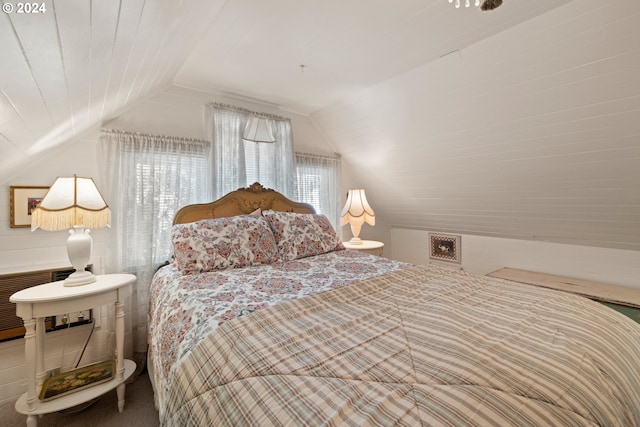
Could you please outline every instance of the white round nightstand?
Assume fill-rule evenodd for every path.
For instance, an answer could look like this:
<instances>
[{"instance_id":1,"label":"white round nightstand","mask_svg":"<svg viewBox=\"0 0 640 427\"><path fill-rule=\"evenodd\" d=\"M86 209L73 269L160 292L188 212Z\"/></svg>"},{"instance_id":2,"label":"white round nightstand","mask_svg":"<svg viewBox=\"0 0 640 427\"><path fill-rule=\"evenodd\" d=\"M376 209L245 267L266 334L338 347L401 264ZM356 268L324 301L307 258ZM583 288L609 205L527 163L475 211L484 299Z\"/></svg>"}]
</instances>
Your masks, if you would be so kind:
<instances>
[{"instance_id":1,"label":"white round nightstand","mask_svg":"<svg viewBox=\"0 0 640 427\"><path fill-rule=\"evenodd\" d=\"M367 240L362 240L362 244L357 245L347 242L343 242L344 247L348 250L353 250L370 254L380 256L384 255L383 254L384 243L383 242Z\"/></svg>"}]
</instances>

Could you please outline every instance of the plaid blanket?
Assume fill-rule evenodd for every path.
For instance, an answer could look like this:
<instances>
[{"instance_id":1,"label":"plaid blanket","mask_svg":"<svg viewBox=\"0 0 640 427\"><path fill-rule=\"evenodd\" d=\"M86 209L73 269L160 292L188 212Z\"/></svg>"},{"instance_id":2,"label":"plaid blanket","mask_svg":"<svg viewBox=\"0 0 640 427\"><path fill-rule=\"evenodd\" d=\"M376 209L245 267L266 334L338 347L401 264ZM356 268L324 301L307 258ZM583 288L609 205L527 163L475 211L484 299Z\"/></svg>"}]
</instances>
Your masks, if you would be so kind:
<instances>
[{"instance_id":1,"label":"plaid blanket","mask_svg":"<svg viewBox=\"0 0 640 427\"><path fill-rule=\"evenodd\" d=\"M604 306L576 295L433 267L417 267L381 275L346 287L289 302L227 322L200 343L182 363L172 381L162 423L173 426L370 425L487 426L640 426L640 325Z\"/></svg>"}]
</instances>

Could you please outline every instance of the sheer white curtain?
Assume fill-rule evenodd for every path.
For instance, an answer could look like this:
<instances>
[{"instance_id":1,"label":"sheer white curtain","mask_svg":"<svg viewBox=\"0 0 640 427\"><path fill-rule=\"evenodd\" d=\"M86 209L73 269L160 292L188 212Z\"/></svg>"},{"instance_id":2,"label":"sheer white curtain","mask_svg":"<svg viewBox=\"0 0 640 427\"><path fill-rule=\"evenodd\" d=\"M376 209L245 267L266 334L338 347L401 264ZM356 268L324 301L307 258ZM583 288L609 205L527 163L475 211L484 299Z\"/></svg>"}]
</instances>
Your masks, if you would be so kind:
<instances>
[{"instance_id":1,"label":"sheer white curtain","mask_svg":"<svg viewBox=\"0 0 640 427\"><path fill-rule=\"evenodd\" d=\"M340 236L342 236L340 222L340 213L342 206L340 206L341 170L341 159L339 155L333 156L325 156L295 152L296 166L296 200L311 204L315 208L317 212L326 215Z\"/></svg>"},{"instance_id":2,"label":"sheer white curtain","mask_svg":"<svg viewBox=\"0 0 640 427\"><path fill-rule=\"evenodd\" d=\"M107 273L127 272L136 274L137 278L133 294L130 299L133 348L134 352L145 352L150 283L156 268L171 256L171 228L174 214L181 206L211 201L210 151L209 142L188 139L106 130L102 130L98 152L101 168L101 179L105 184L102 189L105 197L112 210L112 224L108 234L108 248L105 262Z\"/></svg>"},{"instance_id":3,"label":"sheer white curtain","mask_svg":"<svg viewBox=\"0 0 640 427\"><path fill-rule=\"evenodd\" d=\"M267 188L272 188L291 198L295 198L295 165L291 125L290 120L282 117L254 112L242 108L216 103L206 106L206 126L207 136L213 145L213 197L218 198L236 189L247 186L257 181ZM256 116L267 121L276 140L274 143L259 143L242 140L246 125L250 118Z\"/></svg>"}]
</instances>

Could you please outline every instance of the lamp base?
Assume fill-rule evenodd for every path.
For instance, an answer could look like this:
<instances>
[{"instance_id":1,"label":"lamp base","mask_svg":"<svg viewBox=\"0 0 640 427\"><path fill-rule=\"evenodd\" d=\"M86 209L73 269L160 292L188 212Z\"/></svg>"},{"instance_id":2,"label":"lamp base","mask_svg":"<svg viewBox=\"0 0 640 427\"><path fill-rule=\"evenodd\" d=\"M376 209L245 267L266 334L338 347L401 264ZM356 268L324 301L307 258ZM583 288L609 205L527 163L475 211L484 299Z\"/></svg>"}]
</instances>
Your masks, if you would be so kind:
<instances>
[{"instance_id":1,"label":"lamp base","mask_svg":"<svg viewBox=\"0 0 640 427\"><path fill-rule=\"evenodd\" d=\"M90 260L92 247L92 239L89 233L91 231L81 226L74 226L69 232L69 237L67 240L67 253L72 265L75 269L74 273L67 277L64 282L64 287L84 285L95 282L97 280L93 273L85 270Z\"/></svg>"},{"instance_id":2,"label":"lamp base","mask_svg":"<svg viewBox=\"0 0 640 427\"><path fill-rule=\"evenodd\" d=\"M94 274L88 271L80 271L76 270L76 271L67 277L64 281L63 286L66 287L70 287L84 285L95 282L97 279Z\"/></svg>"},{"instance_id":3,"label":"lamp base","mask_svg":"<svg viewBox=\"0 0 640 427\"><path fill-rule=\"evenodd\" d=\"M363 244L362 240L358 237L353 237L349 242L349 244L354 245L361 245Z\"/></svg>"}]
</instances>

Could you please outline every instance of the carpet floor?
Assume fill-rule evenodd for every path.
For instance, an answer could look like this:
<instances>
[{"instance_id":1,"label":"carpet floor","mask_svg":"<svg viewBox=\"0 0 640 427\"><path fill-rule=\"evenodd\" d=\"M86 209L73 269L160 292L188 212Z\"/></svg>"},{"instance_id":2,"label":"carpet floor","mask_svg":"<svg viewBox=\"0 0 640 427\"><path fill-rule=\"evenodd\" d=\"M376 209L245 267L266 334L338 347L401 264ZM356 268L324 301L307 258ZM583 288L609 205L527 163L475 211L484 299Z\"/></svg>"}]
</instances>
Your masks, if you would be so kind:
<instances>
[{"instance_id":1,"label":"carpet floor","mask_svg":"<svg viewBox=\"0 0 640 427\"><path fill-rule=\"evenodd\" d=\"M117 427L121 426L134 427L152 427L159 426L158 413L154 406L153 391L147 372L143 371L133 383L127 384L125 394L125 407L123 413L118 413L116 391L113 390L104 395L95 403L82 411L68 414L56 413L47 414L38 419L38 427ZM26 426L26 416L16 412L14 408L14 401L0 405L0 427Z\"/></svg>"}]
</instances>

